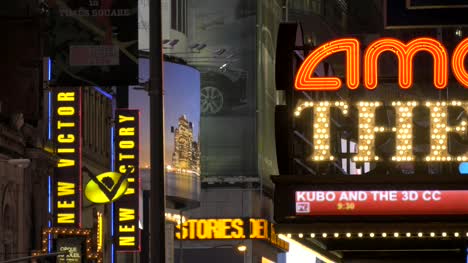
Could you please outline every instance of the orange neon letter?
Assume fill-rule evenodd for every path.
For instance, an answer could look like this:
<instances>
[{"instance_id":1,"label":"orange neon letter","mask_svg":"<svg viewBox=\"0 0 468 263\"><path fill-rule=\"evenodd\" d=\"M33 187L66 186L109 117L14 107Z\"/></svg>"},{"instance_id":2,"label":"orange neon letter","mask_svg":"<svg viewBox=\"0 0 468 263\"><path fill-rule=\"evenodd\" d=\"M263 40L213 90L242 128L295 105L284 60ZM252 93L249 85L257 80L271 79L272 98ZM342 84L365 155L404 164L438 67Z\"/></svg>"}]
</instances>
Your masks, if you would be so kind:
<instances>
[{"instance_id":1,"label":"orange neon letter","mask_svg":"<svg viewBox=\"0 0 468 263\"><path fill-rule=\"evenodd\" d=\"M448 78L448 62L447 53L443 45L435 39L427 38L417 38L405 45L401 41L390 38L383 38L372 43L366 50L364 57L364 84L367 89L373 89L377 86L378 60L379 57L383 52L390 51L396 54L399 62L398 68L399 76L398 80L400 88L407 89L413 85L413 58L418 51L427 51L434 57L434 86L438 89L442 89L447 86Z\"/></svg>"},{"instance_id":2,"label":"orange neon letter","mask_svg":"<svg viewBox=\"0 0 468 263\"><path fill-rule=\"evenodd\" d=\"M466 55L468 51L468 38L465 38L463 41L458 44L453 53L452 58L452 68L454 75L460 84L461 84L466 88L468 88L468 74L465 67L464 62Z\"/></svg>"},{"instance_id":3,"label":"orange neon letter","mask_svg":"<svg viewBox=\"0 0 468 263\"><path fill-rule=\"evenodd\" d=\"M310 54L309 54L300 67L295 78L295 89L298 90L323 91L332 91L340 89L342 83L340 79L336 77L313 77L315 69L325 58L337 52L346 52L346 78L347 86L351 89L355 89L359 86L360 52L359 43L357 39L351 38L344 38L325 43L317 48Z\"/></svg>"}]
</instances>

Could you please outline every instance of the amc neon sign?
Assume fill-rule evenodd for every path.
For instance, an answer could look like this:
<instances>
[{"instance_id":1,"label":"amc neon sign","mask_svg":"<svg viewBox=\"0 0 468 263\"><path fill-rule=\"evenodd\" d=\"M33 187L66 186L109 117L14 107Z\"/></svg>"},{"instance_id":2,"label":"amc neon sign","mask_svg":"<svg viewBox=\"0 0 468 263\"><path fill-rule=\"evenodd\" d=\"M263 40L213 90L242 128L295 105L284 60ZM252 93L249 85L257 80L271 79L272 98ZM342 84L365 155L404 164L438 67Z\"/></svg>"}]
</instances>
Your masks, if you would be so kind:
<instances>
[{"instance_id":1,"label":"amc neon sign","mask_svg":"<svg viewBox=\"0 0 468 263\"><path fill-rule=\"evenodd\" d=\"M298 118L304 109L313 108L313 139L314 151L311 157L313 161L326 161L335 159L330 150L330 108L337 108L343 115L347 115L351 106L358 109L358 153L352 158L357 162L382 160L375 153L375 135L384 132L394 132L396 140L396 151L390 160L400 162L416 161L413 152L413 133L412 120L414 107L427 107L430 113L430 150L423 161L437 161L441 162L460 161L468 161L468 153L455 156L448 153L448 133L454 133L464 136L468 127L468 123L465 119L454 125L448 124L448 113L450 107L459 107L468 113L468 101L442 101L432 101L422 102L410 101L394 101L390 104L395 110L395 126L391 127L377 126L375 122L375 112L378 107L385 106L382 102L361 101L354 105L341 101L326 101L318 102L312 101L300 102L293 113ZM429 38L418 38L405 44L398 40L389 38L383 38L372 43L366 50L364 56L364 87L372 91L377 85L377 63L380 55L387 51L393 52L397 57L399 62L399 86L404 89L409 89L413 83L413 59L416 54L421 51L429 52L434 58L434 85L438 90L447 87L448 77L448 62L447 53L443 45L436 40ZM297 73L295 81L295 90L306 91L335 91L341 87L341 79L334 77L313 77L313 73L318 64L331 55L338 52L346 52L346 80L348 88L355 89L359 86L360 66L359 41L352 38L346 38L332 41L322 45L313 51L304 61ZM464 66L464 60L468 50L468 37L456 47L452 59L452 69L457 80L468 89L468 73Z\"/></svg>"},{"instance_id":2,"label":"amc neon sign","mask_svg":"<svg viewBox=\"0 0 468 263\"><path fill-rule=\"evenodd\" d=\"M409 89L413 83L413 58L419 52L425 51L432 55L434 62L434 73L433 80L434 86L438 89L444 89L448 83L448 56L445 47L437 40L430 38L418 38L413 40L406 44L396 39L390 38L382 38L372 43L365 51L363 58L363 86L370 90L376 89L377 84L378 60L381 54L388 51L394 53L398 59L399 76L398 80L399 86L403 89ZM328 42L320 46L307 56L297 73L295 81L295 86L296 90L309 91L335 91L341 88L342 83L340 79L336 77L312 77L314 70L324 59L333 54L343 51L346 55L346 84L348 88L354 90L360 85L360 44L358 40L354 38L344 38ZM460 43L454 50L451 63L453 73L458 82L468 89L468 73L465 68L464 61L468 51L468 38Z\"/></svg>"}]
</instances>

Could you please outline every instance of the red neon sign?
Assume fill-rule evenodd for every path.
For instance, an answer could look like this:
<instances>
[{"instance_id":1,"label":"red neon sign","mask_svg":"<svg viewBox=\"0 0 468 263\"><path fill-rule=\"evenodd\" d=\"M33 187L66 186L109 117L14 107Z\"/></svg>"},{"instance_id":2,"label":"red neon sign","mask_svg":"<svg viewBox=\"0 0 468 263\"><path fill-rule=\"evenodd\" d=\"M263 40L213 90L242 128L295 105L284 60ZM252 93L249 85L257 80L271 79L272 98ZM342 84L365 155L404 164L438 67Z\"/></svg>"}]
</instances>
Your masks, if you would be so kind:
<instances>
[{"instance_id":1,"label":"red neon sign","mask_svg":"<svg viewBox=\"0 0 468 263\"><path fill-rule=\"evenodd\" d=\"M413 83L413 58L419 52L424 51L430 53L434 60L434 73L433 80L434 86L438 89L443 89L447 86L448 80L448 57L447 52L443 44L436 40L431 38L418 38L413 40L406 44L396 39L390 38L382 38L372 43L366 50L363 58L364 80L363 86L370 90L375 89L377 85L378 59L383 52L392 52L397 56L399 63L399 79L398 77L399 86L403 89L409 89ZM314 70L324 59L333 54L339 52L346 52L346 81L349 89L356 89L359 85L360 66L359 41L354 38L345 38L328 42L315 49L304 61L296 74L295 85L295 90L322 91L332 91L340 89L341 85L341 80L336 77L313 77ZM464 66L464 60L468 50L468 38L460 43L454 51L452 58L452 68L456 79L464 86L468 89L468 73Z\"/></svg>"},{"instance_id":2,"label":"red neon sign","mask_svg":"<svg viewBox=\"0 0 468 263\"><path fill-rule=\"evenodd\" d=\"M413 215L468 215L468 191L464 190L408 190L404 191L398 190L377 190L373 191L295 191L296 215L329 216L354 215L367 215L371 216L388 215L408 216Z\"/></svg>"},{"instance_id":3,"label":"red neon sign","mask_svg":"<svg viewBox=\"0 0 468 263\"><path fill-rule=\"evenodd\" d=\"M312 77L314 71L321 61L332 54L339 52L346 52L346 62L347 86L351 89L356 89L359 85L359 69L360 45L358 40L353 38L345 38L332 41L322 45L313 51L304 61L297 73L295 81L295 86L297 90L326 90L331 91L340 89L342 83L340 79L336 77Z\"/></svg>"}]
</instances>

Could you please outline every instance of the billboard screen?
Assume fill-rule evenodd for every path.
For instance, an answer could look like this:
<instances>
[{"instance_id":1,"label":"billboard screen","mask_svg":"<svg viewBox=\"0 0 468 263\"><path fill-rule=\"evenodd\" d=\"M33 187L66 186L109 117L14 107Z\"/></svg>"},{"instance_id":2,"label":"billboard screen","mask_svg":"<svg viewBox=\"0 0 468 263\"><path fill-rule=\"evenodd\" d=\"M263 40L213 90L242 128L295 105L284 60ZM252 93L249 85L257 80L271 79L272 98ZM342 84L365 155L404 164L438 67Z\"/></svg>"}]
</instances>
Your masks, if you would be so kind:
<instances>
[{"instance_id":1,"label":"billboard screen","mask_svg":"<svg viewBox=\"0 0 468 263\"><path fill-rule=\"evenodd\" d=\"M50 14L50 56L53 62L52 67L51 85L74 86L81 85L114 86L134 85L138 84L138 61L137 56L138 44L137 13L137 0L49 0Z\"/></svg>"},{"instance_id":2,"label":"billboard screen","mask_svg":"<svg viewBox=\"0 0 468 263\"><path fill-rule=\"evenodd\" d=\"M59 158L59 161L54 169L53 184L53 225L57 227L80 227L81 225L81 158L81 88L67 88L57 87L52 89L53 119L53 140L55 151Z\"/></svg>"},{"instance_id":3,"label":"billboard screen","mask_svg":"<svg viewBox=\"0 0 468 263\"><path fill-rule=\"evenodd\" d=\"M169 62L164 62L164 162L166 174L166 195L173 200L186 204L196 205L199 199L200 185L200 72L194 68L186 65ZM141 143L140 150L141 154L140 163L143 188L149 190L150 144L150 118L149 97L147 92L143 90L129 89L129 107L139 109L141 114L141 126L140 133ZM149 60L141 60L140 69L141 79L147 80L149 75Z\"/></svg>"}]
</instances>

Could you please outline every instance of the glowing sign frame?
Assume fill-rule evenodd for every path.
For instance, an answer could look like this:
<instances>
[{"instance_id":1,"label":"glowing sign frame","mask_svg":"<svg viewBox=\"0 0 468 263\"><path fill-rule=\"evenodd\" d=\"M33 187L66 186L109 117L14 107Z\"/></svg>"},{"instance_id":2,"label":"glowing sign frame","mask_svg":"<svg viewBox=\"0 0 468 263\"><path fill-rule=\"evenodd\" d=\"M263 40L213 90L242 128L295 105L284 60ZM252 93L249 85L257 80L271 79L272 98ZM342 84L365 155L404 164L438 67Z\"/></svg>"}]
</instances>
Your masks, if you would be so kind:
<instances>
[{"instance_id":1,"label":"glowing sign frame","mask_svg":"<svg viewBox=\"0 0 468 263\"><path fill-rule=\"evenodd\" d=\"M139 168L139 110L127 109L116 109L115 112L115 167L117 171L122 174L127 174L127 179L128 187L122 197L114 202L114 241L116 252L139 252L141 249L141 232L139 226L140 181Z\"/></svg>"},{"instance_id":2,"label":"glowing sign frame","mask_svg":"<svg viewBox=\"0 0 468 263\"><path fill-rule=\"evenodd\" d=\"M97 246L93 245L93 241L96 243L99 240L93 240L93 239L92 230L83 228L79 229L73 228L65 228L55 227L53 228L49 228L43 229L42 234L42 246L41 250L31 252L32 256L47 255L48 253L48 249L49 243L51 243L53 239L49 239L49 235L58 235L74 237L84 237L86 240L86 260L96 260L97 263L103 263L103 253L101 248L100 250Z\"/></svg>"},{"instance_id":3,"label":"glowing sign frame","mask_svg":"<svg viewBox=\"0 0 468 263\"><path fill-rule=\"evenodd\" d=\"M410 89L413 83L413 59L416 53L423 51L430 53L434 59L434 71L433 82L436 89L444 89L448 83L448 56L445 47L437 40L432 38L424 37L415 39L406 44L403 43L399 40L391 38L384 38L376 40L367 47L363 59L364 77L364 87L370 90L376 89L377 83L377 64L379 56L384 52L388 51L392 52L397 56L399 63L399 86L403 89ZM341 80L335 77L313 77L314 69L327 57L338 52L346 52L346 80L348 88L354 90L359 86L360 63L360 55L359 53L360 45L358 40L354 38L344 38L328 42L321 45L308 55L300 67L296 75L295 82L295 89L301 91L335 91L341 88ZM468 73L464 66L463 62L468 52L468 37L458 44L453 53L451 64L454 75L461 85L468 89Z\"/></svg>"}]
</instances>

